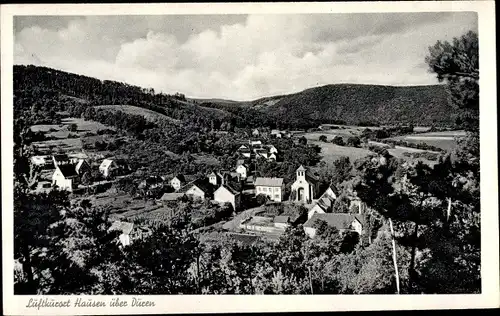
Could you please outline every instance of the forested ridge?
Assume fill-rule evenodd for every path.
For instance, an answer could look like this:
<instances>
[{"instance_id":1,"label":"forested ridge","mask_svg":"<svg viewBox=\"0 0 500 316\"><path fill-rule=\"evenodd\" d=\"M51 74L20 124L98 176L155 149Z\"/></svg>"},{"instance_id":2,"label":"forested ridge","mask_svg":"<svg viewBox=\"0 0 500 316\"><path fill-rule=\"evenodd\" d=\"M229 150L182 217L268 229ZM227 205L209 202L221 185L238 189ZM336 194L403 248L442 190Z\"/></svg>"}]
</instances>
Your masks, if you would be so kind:
<instances>
[{"instance_id":1,"label":"forested ridge","mask_svg":"<svg viewBox=\"0 0 500 316\"><path fill-rule=\"evenodd\" d=\"M308 89L294 94L264 98L255 101L241 102L221 100L189 100L181 93L169 94L155 93L154 89L146 89L119 82L92 78L43 67L29 66L14 66L14 89L20 91L35 88L81 99L91 105L134 105L155 111L179 120L201 120L207 126L220 126L224 121L238 127L258 127L265 126L273 128L305 128L316 127L320 124L329 123L357 124L368 121L374 125L392 125L405 124L453 127L455 122L452 106L449 101L449 93L445 85L413 86L403 87L371 85L337 84Z\"/></svg>"}]
</instances>

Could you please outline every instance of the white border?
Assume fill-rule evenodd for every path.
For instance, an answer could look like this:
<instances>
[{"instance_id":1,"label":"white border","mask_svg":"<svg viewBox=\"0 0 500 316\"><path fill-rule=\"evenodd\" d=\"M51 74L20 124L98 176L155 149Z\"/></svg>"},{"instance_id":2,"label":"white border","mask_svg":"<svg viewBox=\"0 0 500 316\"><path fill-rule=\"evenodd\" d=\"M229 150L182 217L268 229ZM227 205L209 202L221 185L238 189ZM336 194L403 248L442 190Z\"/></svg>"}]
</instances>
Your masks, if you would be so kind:
<instances>
[{"instance_id":1,"label":"white border","mask_svg":"<svg viewBox=\"0 0 500 316\"><path fill-rule=\"evenodd\" d=\"M102 5L89 4L39 5L1 5L1 69L2 105L1 109L2 127L2 173L3 289L4 313L8 315L37 315L124 314L234 312L322 311L444 309L487 308L500 306L499 277L497 152L496 125L496 70L494 1L420 1L416 2L301 3L256 3L156 4L124 4ZM119 15L200 14L301 13L418 12L434 12L439 11L474 11L478 13L478 22L481 74L480 98L481 168L482 241L482 295L333 295L311 296L304 295L232 296L173 295L169 296L133 296L155 301L156 308L44 308L39 310L25 307L31 296L13 296L13 272L12 263L13 245L12 186L13 172L12 167L13 147L12 114L13 15ZM84 296L108 301L114 296ZM61 296L44 296L60 300ZM132 296L121 296L121 298L130 300Z\"/></svg>"}]
</instances>

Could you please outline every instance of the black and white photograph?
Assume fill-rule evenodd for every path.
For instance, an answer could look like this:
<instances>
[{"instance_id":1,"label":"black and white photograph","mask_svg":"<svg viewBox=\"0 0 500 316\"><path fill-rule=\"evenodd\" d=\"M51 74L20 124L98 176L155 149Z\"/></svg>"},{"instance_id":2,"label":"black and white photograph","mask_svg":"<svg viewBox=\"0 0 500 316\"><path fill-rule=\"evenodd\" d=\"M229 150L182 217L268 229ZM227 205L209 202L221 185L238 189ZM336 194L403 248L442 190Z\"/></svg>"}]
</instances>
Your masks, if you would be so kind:
<instances>
[{"instance_id":1,"label":"black and white photograph","mask_svg":"<svg viewBox=\"0 0 500 316\"><path fill-rule=\"evenodd\" d=\"M495 76L480 85L480 17L474 10L419 10L348 12L296 12L172 13L168 11L109 13L97 9L93 15L75 10L66 15L51 9L39 14L12 14L10 78L5 78L2 60L2 100L9 99L12 104L2 103L2 125L9 105L12 125L7 137L2 127L2 170L10 168L9 182L2 181L3 200L10 199L10 209L2 208L12 218L9 238L13 242L3 260L9 262L10 293L31 298L22 308L43 313L44 308L65 307L64 295L85 297L66 301L69 308L155 307L147 295L317 295L370 294L385 297L430 294L484 294L484 282L498 278L498 258L493 258L493 275L484 275L484 226L498 221L498 204L485 204L483 194L497 195L497 186L484 191L484 181L497 185L496 154L496 91L480 107L483 85L495 85ZM483 114L490 116L489 136L484 134ZM498 226L487 237L498 247ZM137 296L120 306L120 296ZM10 82L11 93L5 97L4 81ZM481 63L481 75L488 70L491 65ZM4 186L10 186L11 196L5 196ZM482 159L489 147L488 161Z\"/></svg>"}]
</instances>

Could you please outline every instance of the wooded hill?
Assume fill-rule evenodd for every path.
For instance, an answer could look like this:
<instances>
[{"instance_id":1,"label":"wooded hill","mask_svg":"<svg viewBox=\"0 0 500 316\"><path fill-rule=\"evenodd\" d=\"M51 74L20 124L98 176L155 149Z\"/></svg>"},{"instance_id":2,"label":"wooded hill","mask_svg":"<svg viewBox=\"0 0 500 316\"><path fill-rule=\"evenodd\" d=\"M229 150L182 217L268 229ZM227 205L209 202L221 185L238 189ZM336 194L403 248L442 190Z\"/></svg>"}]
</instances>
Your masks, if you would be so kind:
<instances>
[{"instance_id":1,"label":"wooded hill","mask_svg":"<svg viewBox=\"0 0 500 316\"><path fill-rule=\"evenodd\" d=\"M181 121L194 120L207 126L217 127L225 123L238 127L300 128L316 127L322 123L358 124L367 123L371 125L382 124L386 125L407 124L435 126L454 126L453 109L448 100L446 89L443 85L397 87L389 86L341 84L330 85L308 89L298 93L280 96L274 96L246 102L213 99L209 100L188 100L182 93L171 94L155 93L153 89L146 89L123 83L106 80L102 81L97 79L44 67L15 65L14 70L14 89L18 96L37 97L29 90L36 90L45 95L50 92L49 100L55 95L76 98L84 101L90 105L133 105L157 112ZM57 105L56 111L62 109Z\"/></svg>"},{"instance_id":2,"label":"wooded hill","mask_svg":"<svg viewBox=\"0 0 500 316\"><path fill-rule=\"evenodd\" d=\"M392 125L396 124L433 125L452 125L454 121L450 114L454 111L447 99L447 93L444 85L414 86L398 87L394 86L337 84L313 88L294 94L266 98L254 101L251 105L259 108L263 111L274 114L292 123L307 119L329 123L343 122L355 125L361 122L369 122Z\"/></svg>"}]
</instances>

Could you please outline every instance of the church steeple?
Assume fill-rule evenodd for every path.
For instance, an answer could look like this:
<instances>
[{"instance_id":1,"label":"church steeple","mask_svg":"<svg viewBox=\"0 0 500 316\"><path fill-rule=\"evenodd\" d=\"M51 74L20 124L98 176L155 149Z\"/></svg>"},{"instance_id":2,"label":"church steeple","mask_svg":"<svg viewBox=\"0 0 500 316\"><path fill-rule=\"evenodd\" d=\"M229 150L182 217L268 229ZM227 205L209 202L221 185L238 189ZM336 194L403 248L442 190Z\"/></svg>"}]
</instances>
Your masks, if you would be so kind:
<instances>
[{"instance_id":1,"label":"church steeple","mask_svg":"<svg viewBox=\"0 0 500 316\"><path fill-rule=\"evenodd\" d=\"M305 176L307 169L302 165L296 170L297 178L298 179L304 179L305 177Z\"/></svg>"}]
</instances>

